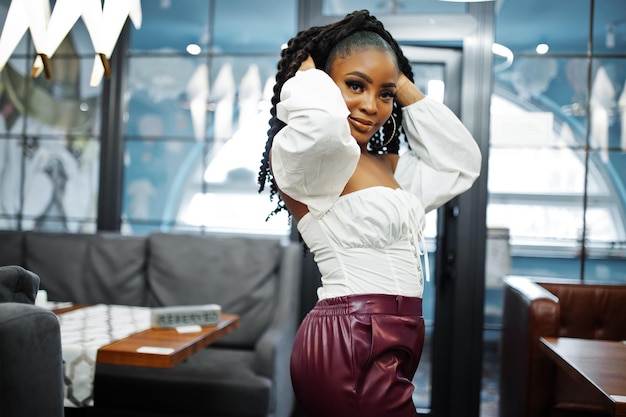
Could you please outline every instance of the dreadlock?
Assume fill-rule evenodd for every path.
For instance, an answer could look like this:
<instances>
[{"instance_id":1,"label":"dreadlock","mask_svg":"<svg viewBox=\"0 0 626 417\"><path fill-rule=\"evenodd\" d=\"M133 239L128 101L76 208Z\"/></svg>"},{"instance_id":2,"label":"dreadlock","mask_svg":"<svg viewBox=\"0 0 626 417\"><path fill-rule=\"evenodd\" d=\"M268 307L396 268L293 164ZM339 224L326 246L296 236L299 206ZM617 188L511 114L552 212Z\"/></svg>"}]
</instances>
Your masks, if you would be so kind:
<instances>
[{"instance_id":1,"label":"dreadlock","mask_svg":"<svg viewBox=\"0 0 626 417\"><path fill-rule=\"evenodd\" d=\"M413 74L409 61L404 55L399 45L379 20L369 14L366 9L348 14L343 20L324 26L316 26L300 32L288 42L287 48L283 49L277 67L276 82L273 89L271 116L269 123L268 137L258 176L259 192L263 191L267 182L270 182L270 201L277 195L278 199L277 207L267 216L275 214L286 208L281 198L271 172L269 158L274 136L286 125L276 117L276 106L279 101L282 88L285 82L296 74L302 62L310 55L318 68L325 70L329 68L336 57L346 55L354 49L366 46L379 47L378 44L367 41L367 37L361 37L361 41L343 43L342 41L358 32L373 32L379 35L388 45L395 56L400 70L413 82ZM402 114L398 105L394 102L392 117L396 120L397 128L393 138L388 138L394 130L392 121L388 121L370 140L368 147L368 152L377 154L390 153L399 153ZM336 46L342 42L339 52Z\"/></svg>"}]
</instances>

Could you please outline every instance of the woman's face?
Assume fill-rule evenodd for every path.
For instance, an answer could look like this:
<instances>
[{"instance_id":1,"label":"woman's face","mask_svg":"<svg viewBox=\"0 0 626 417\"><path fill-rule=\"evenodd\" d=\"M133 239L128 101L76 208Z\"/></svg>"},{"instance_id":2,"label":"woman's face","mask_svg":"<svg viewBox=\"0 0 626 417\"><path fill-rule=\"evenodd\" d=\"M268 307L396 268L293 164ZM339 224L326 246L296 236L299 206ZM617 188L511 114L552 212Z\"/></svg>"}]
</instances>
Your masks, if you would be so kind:
<instances>
[{"instance_id":1,"label":"woman's face","mask_svg":"<svg viewBox=\"0 0 626 417\"><path fill-rule=\"evenodd\" d=\"M362 147L367 145L369 140L387 120L391 114L396 93L399 70L394 57L387 52L371 48L356 50L345 58L337 58L331 65L329 75L339 87L350 112L348 119L352 135Z\"/></svg>"}]
</instances>

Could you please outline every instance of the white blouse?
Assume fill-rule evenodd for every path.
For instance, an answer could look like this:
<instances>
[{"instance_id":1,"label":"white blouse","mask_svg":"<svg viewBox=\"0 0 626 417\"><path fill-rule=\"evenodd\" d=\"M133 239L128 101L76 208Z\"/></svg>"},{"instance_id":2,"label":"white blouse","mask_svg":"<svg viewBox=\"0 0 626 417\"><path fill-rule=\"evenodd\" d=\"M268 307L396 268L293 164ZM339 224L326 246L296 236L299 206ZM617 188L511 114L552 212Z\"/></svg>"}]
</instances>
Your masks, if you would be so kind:
<instances>
[{"instance_id":1,"label":"white blouse","mask_svg":"<svg viewBox=\"0 0 626 417\"><path fill-rule=\"evenodd\" d=\"M374 293L421 297L423 292L423 274L420 259L422 243L425 213L440 206L455 196L469 189L480 173L481 154L472 136L454 114L445 106L427 97L402 109L404 127L411 149L401 155L394 175L401 188L395 189L379 186L341 195L359 160L360 148L351 134L347 118L349 112L338 87L325 72L313 69L299 72L282 86L281 101L277 106L277 117L287 124L275 137L272 148L272 170L274 178L281 191L306 205L310 211L298 222L298 230L313 254L322 276L322 285L318 290L319 299L353 294Z\"/></svg>"}]
</instances>

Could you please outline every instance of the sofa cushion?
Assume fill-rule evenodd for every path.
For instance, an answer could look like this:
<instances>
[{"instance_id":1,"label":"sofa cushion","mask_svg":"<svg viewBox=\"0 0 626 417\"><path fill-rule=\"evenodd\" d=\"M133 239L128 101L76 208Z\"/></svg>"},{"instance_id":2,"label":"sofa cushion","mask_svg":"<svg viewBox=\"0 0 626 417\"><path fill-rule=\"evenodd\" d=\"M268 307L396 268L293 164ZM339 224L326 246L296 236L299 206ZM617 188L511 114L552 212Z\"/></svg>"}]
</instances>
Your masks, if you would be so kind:
<instances>
[{"instance_id":1,"label":"sofa cushion","mask_svg":"<svg viewBox=\"0 0 626 417\"><path fill-rule=\"evenodd\" d=\"M626 304L626 286L611 284L588 283L580 284L539 283L545 288L558 297L560 308L560 318L558 336L590 339L613 340L626 340L626 315L623 308Z\"/></svg>"},{"instance_id":2,"label":"sofa cushion","mask_svg":"<svg viewBox=\"0 0 626 417\"><path fill-rule=\"evenodd\" d=\"M149 237L148 263L149 303L158 306L189 305L215 303L221 305L223 312L241 315L241 324L239 328L218 341L217 345L251 348L268 324L273 312L282 248L279 239L259 239L240 237L222 237L203 235L189 235L156 233Z\"/></svg>"},{"instance_id":3,"label":"sofa cushion","mask_svg":"<svg viewBox=\"0 0 626 417\"><path fill-rule=\"evenodd\" d=\"M14 265L8 266L0 266L0 302L12 302L19 303L34 304L39 288L40 280L39 276L30 271L26 270L20 266Z\"/></svg>"},{"instance_id":4,"label":"sofa cushion","mask_svg":"<svg viewBox=\"0 0 626 417\"><path fill-rule=\"evenodd\" d=\"M0 231L0 266L5 265L23 265L23 232L17 231Z\"/></svg>"},{"instance_id":5,"label":"sofa cushion","mask_svg":"<svg viewBox=\"0 0 626 417\"><path fill-rule=\"evenodd\" d=\"M150 415L235 416L244 417L266 416L271 414L269 401L273 387L270 379L255 374L252 370L254 352L236 349L211 348L200 351L184 362L172 368L167 369L97 364L94 385L94 402L96 409L105 409L116 410L110 414L116 416L119 409L138 410L155 413Z\"/></svg>"},{"instance_id":6,"label":"sofa cushion","mask_svg":"<svg viewBox=\"0 0 626 417\"><path fill-rule=\"evenodd\" d=\"M85 289L91 299L101 303L140 306L145 305L146 295L146 261L147 243L145 237L135 236L124 236L113 234L99 233L91 242L88 258L89 271Z\"/></svg>"},{"instance_id":7,"label":"sofa cushion","mask_svg":"<svg viewBox=\"0 0 626 417\"><path fill-rule=\"evenodd\" d=\"M99 303L133 305L143 305L145 301L145 257L146 247L145 238L140 237L100 234L96 235L84 234L64 234L31 232L26 234L25 266L40 275L42 288L47 290L49 299L55 301L69 301L80 304L95 304Z\"/></svg>"},{"instance_id":8,"label":"sofa cushion","mask_svg":"<svg viewBox=\"0 0 626 417\"><path fill-rule=\"evenodd\" d=\"M58 301L71 301L77 303L87 303L84 294L83 280L85 279L84 266L88 244L87 239L79 235L66 235L39 233L26 233L25 238L26 245L25 250L25 267L41 276L41 288L47 291L49 300Z\"/></svg>"}]
</instances>

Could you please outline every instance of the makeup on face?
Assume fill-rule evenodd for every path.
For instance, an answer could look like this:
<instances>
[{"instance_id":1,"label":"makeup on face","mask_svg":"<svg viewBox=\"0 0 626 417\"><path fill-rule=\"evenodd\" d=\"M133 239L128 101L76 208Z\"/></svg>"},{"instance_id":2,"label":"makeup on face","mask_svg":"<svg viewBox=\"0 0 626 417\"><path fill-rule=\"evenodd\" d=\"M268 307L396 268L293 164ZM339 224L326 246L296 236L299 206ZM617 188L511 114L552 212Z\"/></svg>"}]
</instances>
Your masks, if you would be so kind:
<instances>
[{"instance_id":1,"label":"makeup on face","mask_svg":"<svg viewBox=\"0 0 626 417\"><path fill-rule=\"evenodd\" d=\"M390 117L396 93L399 70L395 59L388 52L373 48L356 50L346 57L336 59L331 66L330 73L331 77L339 87L350 112L349 121L352 135L360 145L365 146L370 138L386 121Z\"/></svg>"}]
</instances>

